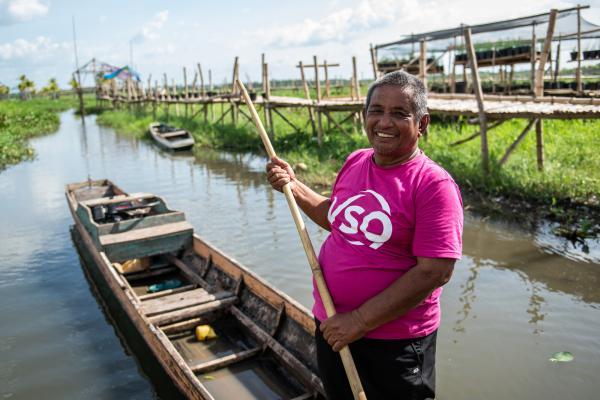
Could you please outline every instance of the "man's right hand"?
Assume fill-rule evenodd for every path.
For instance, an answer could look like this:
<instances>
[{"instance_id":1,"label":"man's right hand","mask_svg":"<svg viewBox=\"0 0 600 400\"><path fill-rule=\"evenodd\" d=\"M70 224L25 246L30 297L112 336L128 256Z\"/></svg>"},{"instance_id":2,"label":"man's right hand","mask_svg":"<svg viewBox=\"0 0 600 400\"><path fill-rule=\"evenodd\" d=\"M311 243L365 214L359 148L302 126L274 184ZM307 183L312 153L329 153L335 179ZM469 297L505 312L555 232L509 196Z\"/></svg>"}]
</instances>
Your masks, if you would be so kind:
<instances>
[{"instance_id":1,"label":"man's right hand","mask_svg":"<svg viewBox=\"0 0 600 400\"><path fill-rule=\"evenodd\" d=\"M282 189L285 184L290 183L294 184L296 178L293 170L289 164L283 160L277 157L273 157L270 162L266 164L267 178L271 186L276 190L282 192Z\"/></svg>"}]
</instances>

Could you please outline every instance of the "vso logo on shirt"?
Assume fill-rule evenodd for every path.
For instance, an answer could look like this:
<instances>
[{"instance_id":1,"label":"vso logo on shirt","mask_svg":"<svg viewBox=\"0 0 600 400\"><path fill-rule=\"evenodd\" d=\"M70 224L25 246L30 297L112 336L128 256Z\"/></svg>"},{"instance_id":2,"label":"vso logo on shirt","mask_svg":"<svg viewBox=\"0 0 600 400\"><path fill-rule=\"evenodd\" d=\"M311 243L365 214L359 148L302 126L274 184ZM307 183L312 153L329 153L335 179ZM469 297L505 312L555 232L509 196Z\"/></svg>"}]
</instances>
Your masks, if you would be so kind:
<instances>
[{"instance_id":1,"label":"vso logo on shirt","mask_svg":"<svg viewBox=\"0 0 600 400\"><path fill-rule=\"evenodd\" d=\"M349 198L341 204L336 206L338 198L334 197L328 213L328 219L332 227L337 226L340 231L344 233L347 241L354 245L367 245L373 249L377 249L390 239L392 232L392 224L390 219L391 213L389 205L382 195L372 190L365 190Z\"/></svg>"}]
</instances>

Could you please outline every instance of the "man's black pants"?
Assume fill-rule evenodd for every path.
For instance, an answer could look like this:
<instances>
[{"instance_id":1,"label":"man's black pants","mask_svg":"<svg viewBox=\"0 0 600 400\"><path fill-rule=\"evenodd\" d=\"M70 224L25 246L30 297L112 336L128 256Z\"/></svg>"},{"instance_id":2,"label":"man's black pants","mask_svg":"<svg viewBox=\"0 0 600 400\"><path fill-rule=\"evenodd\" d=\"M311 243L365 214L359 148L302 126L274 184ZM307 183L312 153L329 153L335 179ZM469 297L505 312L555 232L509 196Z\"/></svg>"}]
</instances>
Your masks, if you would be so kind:
<instances>
[{"instance_id":1,"label":"man's black pants","mask_svg":"<svg viewBox=\"0 0 600 400\"><path fill-rule=\"evenodd\" d=\"M425 337L405 340L384 340L363 338L353 343L349 346L366 395L369 400L422 400L435 398L435 355L437 331ZM317 321L316 338L317 358L321 377L327 393L329 400L352 400L353 396L348 381L339 353L333 351L322 335L319 329L319 321Z\"/></svg>"}]
</instances>

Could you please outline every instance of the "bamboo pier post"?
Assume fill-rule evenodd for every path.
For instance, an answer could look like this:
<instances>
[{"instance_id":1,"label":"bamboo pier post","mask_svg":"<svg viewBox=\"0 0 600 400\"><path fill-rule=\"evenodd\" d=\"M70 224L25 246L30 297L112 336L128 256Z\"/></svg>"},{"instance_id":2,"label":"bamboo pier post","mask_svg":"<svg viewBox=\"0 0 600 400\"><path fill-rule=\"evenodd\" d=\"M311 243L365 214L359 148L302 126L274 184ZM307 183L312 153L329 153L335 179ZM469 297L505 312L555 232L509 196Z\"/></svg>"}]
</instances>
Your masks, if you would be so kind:
<instances>
[{"instance_id":1,"label":"bamboo pier post","mask_svg":"<svg viewBox=\"0 0 600 400\"><path fill-rule=\"evenodd\" d=\"M324 69L325 89L325 94L326 98L330 98L331 96L330 88L330 84L328 72L328 65L326 60L324 60L324 64L323 65Z\"/></svg>"},{"instance_id":2,"label":"bamboo pier post","mask_svg":"<svg viewBox=\"0 0 600 400\"><path fill-rule=\"evenodd\" d=\"M316 98L317 102L320 103L321 99L321 90L318 66L317 56L315 54L313 57L313 63L315 80Z\"/></svg>"},{"instance_id":3,"label":"bamboo pier post","mask_svg":"<svg viewBox=\"0 0 600 400\"><path fill-rule=\"evenodd\" d=\"M577 8L577 58L576 79L577 91L580 95L583 91L582 79L581 62L582 55L581 36L581 7L578 3Z\"/></svg>"},{"instance_id":4,"label":"bamboo pier post","mask_svg":"<svg viewBox=\"0 0 600 400\"><path fill-rule=\"evenodd\" d=\"M272 112L270 106L270 85L268 65L266 61L263 65L264 72L265 100L264 105L265 121L269 135L272 139L274 136L273 121L272 116Z\"/></svg>"},{"instance_id":5,"label":"bamboo pier post","mask_svg":"<svg viewBox=\"0 0 600 400\"><path fill-rule=\"evenodd\" d=\"M535 67L537 55L536 46L537 40L535 30L535 21L532 24L532 37L530 57L531 67L530 81L531 83L531 92L535 97L536 83L536 71Z\"/></svg>"},{"instance_id":6,"label":"bamboo pier post","mask_svg":"<svg viewBox=\"0 0 600 400\"><path fill-rule=\"evenodd\" d=\"M494 73L496 68L496 49L494 45L492 48L492 72L491 76L492 84L492 94L495 94L496 92L496 81Z\"/></svg>"},{"instance_id":7,"label":"bamboo pier post","mask_svg":"<svg viewBox=\"0 0 600 400\"><path fill-rule=\"evenodd\" d=\"M549 54L554 33L556 18L558 12L556 9L552 9L550 14L547 31L544 43L544 46L541 53L538 68L536 73L535 82L535 97L543 97L544 81L544 76L545 66L548 59L548 54Z\"/></svg>"},{"instance_id":8,"label":"bamboo pier post","mask_svg":"<svg viewBox=\"0 0 600 400\"><path fill-rule=\"evenodd\" d=\"M265 85L265 53L261 53L260 58L261 81L262 85L262 91L264 94L267 90L266 86Z\"/></svg>"},{"instance_id":9,"label":"bamboo pier post","mask_svg":"<svg viewBox=\"0 0 600 400\"><path fill-rule=\"evenodd\" d=\"M536 135L536 146L537 166L539 171L543 171L544 167L544 152L543 129L543 120L540 118L538 118L535 123Z\"/></svg>"},{"instance_id":10,"label":"bamboo pier post","mask_svg":"<svg viewBox=\"0 0 600 400\"><path fill-rule=\"evenodd\" d=\"M304 248L319 293L322 299L328 317L332 317L336 312L333 302L311 241L299 208L293 196L290 183L283 186L283 190ZM366 400L366 396L348 346L344 346L339 353L348 378L351 389L355 400ZM275 151L264 128L248 94L241 81L236 82L249 109L252 117L269 157L272 158L276 156Z\"/></svg>"},{"instance_id":11,"label":"bamboo pier post","mask_svg":"<svg viewBox=\"0 0 600 400\"><path fill-rule=\"evenodd\" d=\"M561 40L559 36L559 42L558 40L556 55L555 62L554 81L555 85L557 84L558 80L559 70L560 60Z\"/></svg>"},{"instance_id":12,"label":"bamboo pier post","mask_svg":"<svg viewBox=\"0 0 600 400\"><path fill-rule=\"evenodd\" d=\"M354 95L355 99L360 101L361 99L360 83L358 77L356 59L355 55L352 58L353 77L354 85ZM366 135L366 133L364 130L364 122L363 115L360 111L355 114L355 119L360 126L359 127L360 132Z\"/></svg>"},{"instance_id":13,"label":"bamboo pier post","mask_svg":"<svg viewBox=\"0 0 600 400\"><path fill-rule=\"evenodd\" d=\"M205 97L205 92L204 79L202 70L201 65L200 63L197 63L197 66L200 83L200 97L203 98Z\"/></svg>"},{"instance_id":14,"label":"bamboo pier post","mask_svg":"<svg viewBox=\"0 0 600 400\"><path fill-rule=\"evenodd\" d=\"M370 44L370 53L372 66L374 79L376 80L378 77L378 69L377 60L376 49L372 46L374 45Z\"/></svg>"},{"instance_id":15,"label":"bamboo pier post","mask_svg":"<svg viewBox=\"0 0 600 400\"><path fill-rule=\"evenodd\" d=\"M188 91L187 78L187 74L186 67L183 67L184 88L184 98L185 102L184 109L184 113L186 120L188 117L188 101L187 103L188 97Z\"/></svg>"},{"instance_id":16,"label":"bamboo pier post","mask_svg":"<svg viewBox=\"0 0 600 400\"><path fill-rule=\"evenodd\" d=\"M452 66L451 85L450 90L452 94L456 94L456 59L457 39L455 35L454 38L454 43L452 53Z\"/></svg>"},{"instance_id":17,"label":"bamboo pier post","mask_svg":"<svg viewBox=\"0 0 600 400\"><path fill-rule=\"evenodd\" d=\"M235 83L239 76L239 60L238 56L235 56L233 70L231 93L232 97L236 95L238 90ZM235 98L231 97L232 117L232 122L234 126L237 125L238 119L238 103Z\"/></svg>"},{"instance_id":18,"label":"bamboo pier post","mask_svg":"<svg viewBox=\"0 0 600 400\"><path fill-rule=\"evenodd\" d=\"M180 116L179 107L179 98L176 84L174 78L172 78L172 86L173 96L175 100L175 106L176 116Z\"/></svg>"},{"instance_id":19,"label":"bamboo pier post","mask_svg":"<svg viewBox=\"0 0 600 400\"><path fill-rule=\"evenodd\" d=\"M550 13L547 31L536 75L536 80L535 97L543 97L544 91L544 74L546 61L548 60L548 55L550 51L555 28L556 18L558 13L557 9L552 9ZM544 167L543 140L543 120L539 117L536 122L536 149L538 170L542 171Z\"/></svg>"},{"instance_id":20,"label":"bamboo pier post","mask_svg":"<svg viewBox=\"0 0 600 400\"><path fill-rule=\"evenodd\" d=\"M487 121L484 106L483 94L480 81L477 61L474 48L472 41L471 30L470 28L465 28L464 31L465 43L471 68L473 84L478 107L480 129L481 135L482 168L483 168L485 174L489 174L489 153L487 137Z\"/></svg>"},{"instance_id":21,"label":"bamboo pier post","mask_svg":"<svg viewBox=\"0 0 600 400\"><path fill-rule=\"evenodd\" d=\"M426 48L426 43L425 39L421 39L420 42L419 66L419 79L421 79L426 88L427 86L427 70L426 65L427 67Z\"/></svg>"},{"instance_id":22,"label":"bamboo pier post","mask_svg":"<svg viewBox=\"0 0 600 400\"><path fill-rule=\"evenodd\" d=\"M318 67L318 60L316 55L314 54L313 59L315 78L315 84L316 94L317 108L321 102L321 91ZM317 109L317 117L318 133L317 137L318 145L321 146L322 144L323 133L322 120L321 112Z\"/></svg>"},{"instance_id":23,"label":"bamboo pier post","mask_svg":"<svg viewBox=\"0 0 600 400\"><path fill-rule=\"evenodd\" d=\"M192 115L194 115L194 109L195 99L199 98L198 97L198 87L197 89L198 73L196 72L195 71L193 80L190 89L190 97L193 101L190 105L190 110Z\"/></svg>"},{"instance_id":24,"label":"bamboo pier post","mask_svg":"<svg viewBox=\"0 0 600 400\"><path fill-rule=\"evenodd\" d=\"M157 110L159 100L158 85L158 80L155 80L154 90L152 106L152 110L153 120L156 120Z\"/></svg>"},{"instance_id":25,"label":"bamboo pier post","mask_svg":"<svg viewBox=\"0 0 600 400\"><path fill-rule=\"evenodd\" d=\"M213 90L212 71L211 69L208 69L209 90L211 93ZM214 121L215 117L214 110L214 105L211 101L210 111L210 115L211 121Z\"/></svg>"},{"instance_id":26,"label":"bamboo pier post","mask_svg":"<svg viewBox=\"0 0 600 400\"><path fill-rule=\"evenodd\" d=\"M304 93L307 100L311 101L311 97L310 92L307 81L305 75L304 66L302 62L303 61L299 61L299 66ZM314 135L316 132L316 128L314 114L312 105L307 106L313 133Z\"/></svg>"}]
</instances>

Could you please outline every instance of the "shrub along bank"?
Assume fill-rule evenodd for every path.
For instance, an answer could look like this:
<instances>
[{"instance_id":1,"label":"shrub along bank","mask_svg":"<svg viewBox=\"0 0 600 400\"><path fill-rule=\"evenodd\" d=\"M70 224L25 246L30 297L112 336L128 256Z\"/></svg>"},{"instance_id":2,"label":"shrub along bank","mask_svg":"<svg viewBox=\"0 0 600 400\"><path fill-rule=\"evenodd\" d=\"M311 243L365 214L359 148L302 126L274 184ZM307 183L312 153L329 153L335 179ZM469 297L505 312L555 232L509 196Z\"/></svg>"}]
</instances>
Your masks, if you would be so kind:
<instances>
[{"instance_id":1,"label":"shrub along bank","mask_svg":"<svg viewBox=\"0 0 600 400\"><path fill-rule=\"evenodd\" d=\"M72 97L53 100L42 98L25 101L17 100L6 100L0 101L0 172L8 166L33 157L35 152L28 145L28 138L38 136L56 131L60 123L58 112L65 111L74 106L75 101Z\"/></svg>"}]
</instances>

